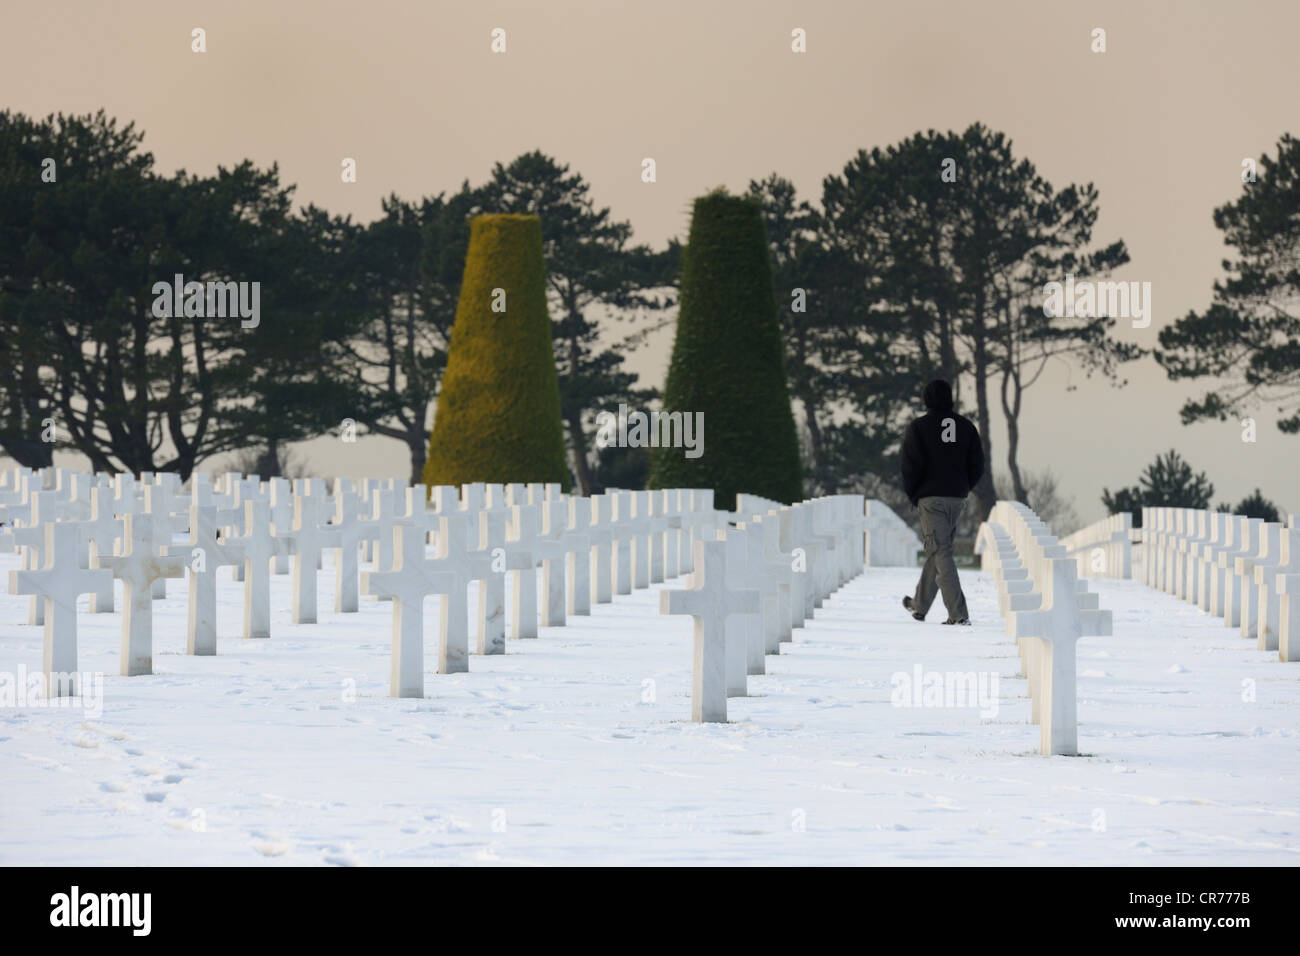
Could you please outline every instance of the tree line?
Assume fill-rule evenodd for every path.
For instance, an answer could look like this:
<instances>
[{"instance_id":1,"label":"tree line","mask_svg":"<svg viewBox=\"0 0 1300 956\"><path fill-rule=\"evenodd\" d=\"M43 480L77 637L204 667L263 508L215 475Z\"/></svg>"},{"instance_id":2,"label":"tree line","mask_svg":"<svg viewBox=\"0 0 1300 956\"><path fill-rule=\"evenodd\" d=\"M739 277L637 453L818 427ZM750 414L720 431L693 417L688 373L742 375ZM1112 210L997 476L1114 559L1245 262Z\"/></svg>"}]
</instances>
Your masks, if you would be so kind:
<instances>
[{"instance_id":1,"label":"tree line","mask_svg":"<svg viewBox=\"0 0 1300 956\"><path fill-rule=\"evenodd\" d=\"M389 195L377 220L363 225L310 204L297 210L276 166L261 170L248 161L208 176L157 173L140 131L101 114L36 120L6 112L0 116L0 446L19 463L37 468L51 463L53 433L104 471L175 470L186 476L204 459L257 446L261 474L279 475L288 444L339 430L342 422L407 445L412 479L419 481L428 443L428 412L438 390L459 293L471 218L485 211L539 213L544 224L554 345L573 460L584 490L591 490L589 419L603 406L652 398L623 367L625 353L638 342L634 330L623 347L602 344L596 310L644 312L672 305L673 253L632 244L630 225L597 208L582 177L535 151L493 168L486 183L412 201ZM260 284L262 321L254 328L204 315L155 315L153 285L176 275L188 282L254 281Z\"/></svg>"},{"instance_id":2,"label":"tree line","mask_svg":"<svg viewBox=\"0 0 1300 956\"><path fill-rule=\"evenodd\" d=\"M187 475L206 458L256 447L260 474L279 474L291 443L339 430L341 422L406 444L413 480L421 474L464 267L470 218L483 212L532 213L541 218L552 335L571 472L581 492L638 485L650 467L643 450L594 447L598 413L658 400L626 367L624 358L673 317L682 252L676 239L657 249L634 241L631 225L597 203L581 174L537 151L494 165L484 182L412 201L390 194L376 220L365 225L310 204L297 208L277 169L244 162L208 175L158 172L137 128L104 115L32 117L4 111L0 116L0 449L23 465L48 465L57 439L105 471L175 470ZM1054 187L999 133L976 124L959 133L922 132L892 146L859 151L809 201L778 173L747 185L762 209L808 495L853 490L884 494L895 484L898 437L925 380L940 374L955 382L960 407L972 410L993 467L976 492L982 515L996 499L994 472L1006 474L1006 491L1025 501L1033 484L1023 467L1020 420L1028 392L1056 358L1122 386L1121 367L1146 353L1114 338L1115 316L1050 314L1042 305L1046 282L1106 276L1130 258L1122 239L1093 241L1100 196L1091 184ZM1215 287L1215 305L1164 330L1155 356L1173 378L1241 379L1184 409L1184 419L1228 415L1261 396L1294 398L1300 376L1294 309L1296 218L1269 214L1278 204L1295 212L1298 150L1286 137L1251 193L1215 219L1243 253L1230 280ZM187 281L258 281L264 319L254 329L203 315L155 315L153 285L180 275ZM990 433L995 408L1007 423L1005 442ZM1298 405L1282 425L1294 431Z\"/></svg>"}]
</instances>

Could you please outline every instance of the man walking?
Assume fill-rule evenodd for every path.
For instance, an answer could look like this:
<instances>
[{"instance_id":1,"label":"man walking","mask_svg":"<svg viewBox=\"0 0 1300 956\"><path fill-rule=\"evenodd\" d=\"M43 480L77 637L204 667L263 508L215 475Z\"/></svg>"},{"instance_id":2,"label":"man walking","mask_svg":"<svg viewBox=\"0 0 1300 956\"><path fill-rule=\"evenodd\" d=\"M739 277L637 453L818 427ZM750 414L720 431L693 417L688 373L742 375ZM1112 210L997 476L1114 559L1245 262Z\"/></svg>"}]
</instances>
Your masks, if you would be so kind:
<instances>
[{"instance_id":1,"label":"man walking","mask_svg":"<svg viewBox=\"0 0 1300 956\"><path fill-rule=\"evenodd\" d=\"M952 390L948 381L937 379L927 384L922 395L927 413L910 424L905 431L901 452L901 469L904 492L919 511L926 560L914 595L904 597L902 603L915 619L923 621L939 591L948 613L947 625L970 625L970 621L953 554L953 540L966 497L983 475L984 459L981 438L974 424L953 410Z\"/></svg>"}]
</instances>

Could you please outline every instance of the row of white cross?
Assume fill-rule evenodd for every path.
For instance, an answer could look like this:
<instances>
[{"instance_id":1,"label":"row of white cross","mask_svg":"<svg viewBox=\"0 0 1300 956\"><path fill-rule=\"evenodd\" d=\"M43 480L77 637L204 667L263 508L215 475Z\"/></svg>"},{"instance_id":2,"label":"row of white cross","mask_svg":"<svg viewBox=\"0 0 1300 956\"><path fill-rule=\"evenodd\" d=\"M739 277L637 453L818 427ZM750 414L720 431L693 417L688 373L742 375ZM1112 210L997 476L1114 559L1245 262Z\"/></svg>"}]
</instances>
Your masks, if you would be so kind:
<instances>
[{"instance_id":1,"label":"row of white cross","mask_svg":"<svg viewBox=\"0 0 1300 956\"><path fill-rule=\"evenodd\" d=\"M923 551L923 542L913 529L891 508L883 502L875 499L870 499L866 501L867 531L867 561L870 566L916 566L919 552Z\"/></svg>"},{"instance_id":2,"label":"row of white cross","mask_svg":"<svg viewBox=\"0 0 1300 956\"><path fill-rule=\"evenodd\" d=\"M23 569L10 572L10 593L32 595L29 623L45 625L44 668L49 694L74 694L77 669L77 598L89 594L92 614L114 611L114 578L123 582L121 674L129 676L152 673L152 601L164 596L167 577L188 579L187 653L207 656L217 651L216 573L226 565L243 584L243 637L270 638L270 574L292 572L292 621L305 624L317 621L317 573L324 550L334 551L336 613L356 612L360 593L392 602L391 695L424 696L424 597L440 595L438 673L464 672L469 668L471 616L477 616L477 654L505 653L507 575L511 576L510 636L536 638L539 625L555 626L619 595L693 571L697 555L704 562L690 592L664 600L697 617L694 719L725 720L726 694L744 693L746 673L762 673L764 653L773 653L831 592L862 569L866 520L862 496L836 496L788 507L760 500L762 514L716 512L710 490L614 491L588 498L563 496L558 485L407 486L399 481L336 479L331 494L322 479L260 481L233 472L216 478L195 472L186 491L175 474L89 475L65 469L14 469L0 477L0 550L19 550ZM477 582L477 615L468 606L469 582ZM723 684L720 704L713 685L719 674Z\"/></svg>"},{"instance_id":3,"label":"row of white cross","mask_svg":"<svg viewBox=\"0 0 1300 956\"><path fill-rule=\"evenodd\" d=\"M1109 516L1058 540L1065 549L1066 554L1076 559L1078 577L1083 578L1095 578L1100 577L1126 579L1132 577L1132 513L1125 512Z\"/></svg>"},{"instance_id":4,"label":"row of white cross","mask_svg":"<svg viewBox=\"0 0 1300 956\"><path fill-rule=\"evenodd\" d=\"M923 543L912 527L886 504L878 499L866 499L863 511L865 518L865 565L871 567L915 567L918 562L918 555L923 549ZM737 514L758 515L783 506L776 502L753 494L738 494L737 499Z\"/></svg>"},{"instance_id":5,"label":"row of white cross","mask_svg":"<svg viewBox=\"0 0 1300 956\"><path fill-rule=\"evenodd\" d=\"M692 720L699 722L725 722L728 697L747 695L747 676L765 673L765 655L780 653L780 643L792 640L792 630L803 625L830 594L861 572L864 565L864 534L867 523L862 495L836 495L788 506L750 495L740 495L731 525L718 528L715 541L703 536L695 542L695 569L685 590L664 590L660 596L660 613L694 617Z\"/></svg>"},{"instance_id":6,"label":"row of white cross","mask_svg":"<svg viewBox=\"0 0 1300 956\"><path fill-rule=\"evenodd\" d=\"M1016 640L1031 699L1031 719L1040 726L1040 751L1044 754L1077 755L1077 701L1076 646L1080 637L1110 635L1112 626L1111 611L1098 609L1098 595L1087 591L1086 583L1078 578L1076 562L1027 505L1012 501L998 501L978 533L974 553L981 555L982 569L993 573L1008 634Z\"/></svg>"},{"instance_id":7,"label":"row of white cross","mask_svg":"<svg viewBox=\"0 0 1300 956\"><path fill-rule=\"evenodd\" d=\"M535 568L541 564L545 580L543 622L562 625L566 613L588 614L593 590L598 604L649 579L690 569L690 540L718 520L708 491L617 492L591 498L565 498L557 485L473 485L429 488L394 481L337 479L331 496L321 479L300 479L296 492L284 478L264 483L231 472L217 480L196 472L186 495L177 475L86 475L63 469L40 472L17 468L0 479L0 520L13 529L0 535L0 549L21 549L23 570L10 572L10 593L33 595L29 623L46 625L45 668L47 675L76 673L76 597L90 592L92 613L113 611L113 577L123 582L122 674L130 676L152 672L152 600L164 596L166 577L189 577L187 653L204 656L216 653L216 571L230 565L244 584L243 637L270 637L269 573L286 573L292 557L292 621L305 624L317 621L317 574L325 549L335 551L335 612L356 612L359 591L396 602L392 693L401 696L422 695L422 658L410 635L421 624L416 592L445 595L439 659L441 673L465 671L468 665L467 584L480 581L478 651L487 655L505 651L504 575L515 574L514 637L536 637ZM667 565L633 567L634 541L668 528L688 543L663 556ZM359 576L357 546L374 570ZM422 560L429 536L438 544L435 558ZM565 559L579 570L565 587ZM410 557L419 549L419 569Z\"/></svg>"},{"instance_id":8,"label":"row of white cross","mask_svg":"<svg viewBox=\"0 0 1300 956\"><path fill-rule=\"evenodd\" d=\"M1226 626L1239 627L1244 638L1255 640L1258 650L1278 652L1281 661L1300 661L1300 515L1289 515L1285 524L1219 512L1185 508L1147 507L1142 511L1143 583L1189 602L1224 621Z\"/></svg>"}]
</instances>

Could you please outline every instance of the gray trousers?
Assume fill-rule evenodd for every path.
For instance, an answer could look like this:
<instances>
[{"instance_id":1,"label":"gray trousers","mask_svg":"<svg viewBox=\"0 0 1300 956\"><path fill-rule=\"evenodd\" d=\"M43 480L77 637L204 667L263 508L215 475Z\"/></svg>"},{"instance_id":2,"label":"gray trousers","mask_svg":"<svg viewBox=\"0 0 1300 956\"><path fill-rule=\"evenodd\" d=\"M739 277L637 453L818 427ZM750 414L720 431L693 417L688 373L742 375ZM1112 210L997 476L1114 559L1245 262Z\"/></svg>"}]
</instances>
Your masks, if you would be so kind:
<instances>
[{"instance_id":1,"label":"gray trousers","mask_svg":"<svg viewBox=\"0 0 1300 956\"><path fill-rule=\"evenodd\" d=\"M926 558L914 597L915 611L923 615L927 613L940 591L950 619L960 621L968 618L968 611L953 555L953 541L958 521L965 503L965 498L931 496L919 499L918 508Z\"/></svg>"}]
</instances>

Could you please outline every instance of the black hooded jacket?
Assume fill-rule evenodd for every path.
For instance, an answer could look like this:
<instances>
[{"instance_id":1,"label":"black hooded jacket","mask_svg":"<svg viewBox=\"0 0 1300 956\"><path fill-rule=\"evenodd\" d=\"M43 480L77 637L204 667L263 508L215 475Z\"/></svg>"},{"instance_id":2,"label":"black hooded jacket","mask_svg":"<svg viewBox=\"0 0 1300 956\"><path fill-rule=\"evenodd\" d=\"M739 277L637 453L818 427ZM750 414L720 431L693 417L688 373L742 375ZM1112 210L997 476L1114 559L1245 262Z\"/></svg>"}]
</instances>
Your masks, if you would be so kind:
<instances>
[{"instance_id":1,"label":"black hooded jacket","mask_svg":"<svg viewBox=\"0 0 1300 956\"><path fill-rule=\"evenodd\" d=\"M904 491L914 506L920 498L931 496L965 498L984 473L984 458L981 439L974 424L953 410L951 392L946 382L933 382L926 388L924 396L927 413L910 424L905 431L901 451L901 471Z\"/></svg>"}]
</instances>

